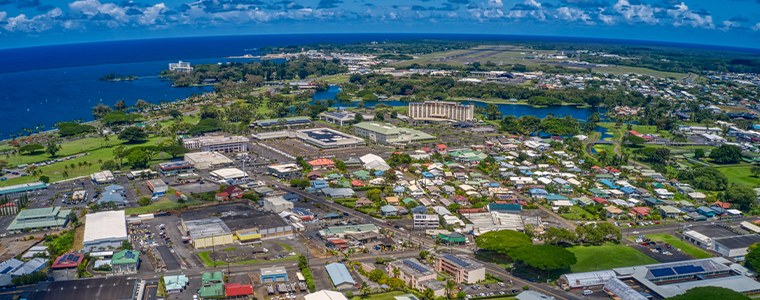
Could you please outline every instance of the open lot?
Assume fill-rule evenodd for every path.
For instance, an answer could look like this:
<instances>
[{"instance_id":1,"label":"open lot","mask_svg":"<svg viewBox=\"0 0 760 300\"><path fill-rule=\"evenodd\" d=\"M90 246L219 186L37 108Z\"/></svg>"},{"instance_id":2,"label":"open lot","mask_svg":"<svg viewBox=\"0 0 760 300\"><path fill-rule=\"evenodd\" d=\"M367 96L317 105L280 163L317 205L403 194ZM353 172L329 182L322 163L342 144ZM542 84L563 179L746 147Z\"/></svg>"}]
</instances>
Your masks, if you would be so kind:
<instances>
[{"instance_id":1,"label":"open lot","mask_svg":"<svg viewBox=\"0 0 760 300\"><path fill-rule=\"evenodd\" d=\"M612 268L652 264L659 262L647 256L633 248L623 245L603 245L601 246L578 246L567 248L568 250L576 255L578 262L570 268L575 273L601 270L607 270Z\"/></svg>"},{"instance_id":2,"label":"open lot","mask_svg":"<svg viewBox=\"0 0 760 300\"><path fill-rule=\"evenodd\" d=\"M682 250L680 251L697 259L709 258L713 256L704 251L696 246L692 244L675 237L669 234L664 233L662 234L655 234L647 235L645 236L653 241L660 243L660 242L667 243ZM635 239L635 237L630 237L627 239ZM643 248L647 247L641 246Z\"/></svg>"}]
</instances>

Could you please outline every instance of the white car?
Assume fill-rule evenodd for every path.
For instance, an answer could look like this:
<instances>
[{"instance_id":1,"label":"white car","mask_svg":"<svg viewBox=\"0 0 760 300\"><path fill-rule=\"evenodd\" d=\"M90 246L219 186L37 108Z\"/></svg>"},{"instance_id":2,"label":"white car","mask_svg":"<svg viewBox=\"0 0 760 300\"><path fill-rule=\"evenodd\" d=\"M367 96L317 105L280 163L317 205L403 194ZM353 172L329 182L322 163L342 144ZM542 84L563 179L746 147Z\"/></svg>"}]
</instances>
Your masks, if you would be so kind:
<instances>
[{"instance_id":1,"label":"white car","mask_svg":"<svg viewBox=\"0 0 760 300\"><path fill-rule=\"evenodd\" d=\"M638 234L639 232L638 231L634 231L633 234Z\"/></svg>"},{"instance_id":2,"label":"white car","mask_svg":"<svg viewBox=\"0 0 760 300\"><path fill-rule=\"evenodd\" d=\"M593 294L593 291L589 290L584 290L583 293L583 295L589 295Z\"/></svg>"}]
</instances>

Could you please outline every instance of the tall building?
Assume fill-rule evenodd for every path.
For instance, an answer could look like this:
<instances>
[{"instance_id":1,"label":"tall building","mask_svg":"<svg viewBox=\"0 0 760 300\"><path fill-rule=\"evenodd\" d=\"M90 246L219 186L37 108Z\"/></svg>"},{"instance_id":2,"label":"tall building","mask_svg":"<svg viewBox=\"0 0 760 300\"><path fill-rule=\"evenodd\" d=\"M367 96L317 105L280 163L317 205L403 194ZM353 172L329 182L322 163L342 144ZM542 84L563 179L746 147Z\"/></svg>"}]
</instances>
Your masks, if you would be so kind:
<instances>
[{"instance_id":1,"label":"tall building","mask_svg":"<svg viewBox=\"0 0 760 300\"><path fill-rule=\"evenodd\" d=\"M438 272L446 272L453 275L454 282L471 284L485 279L485 267L480 263L463 255L451 255L447 254L445 255L435 256L435 270Z\"/></svg>"},{"instance_id":2,"label":"tall building","mask_svg":"<svg viewBox=\"0 0 760 300\"><path fill-rule=\"evenodd\" d=\"M177 63L170 63L168 68L172 71L181 72L189 72L194 70L193 66L192 68L189 62L184 62L180 61Z\"/></svg>"},{"instance_id":3,"label":"tall building","mask_svg":"<svg viewBox=\"0 0 760 300\"><path fill-rule=\"evenodd\" d=\"M465 122L474 120L474 105L464 105L459 102L447 101L426 101L424 102L415 102L409 103L409 117L418 120L432 119L430 120L442 119L455 120Z\"/></svg>"}]
</instances>

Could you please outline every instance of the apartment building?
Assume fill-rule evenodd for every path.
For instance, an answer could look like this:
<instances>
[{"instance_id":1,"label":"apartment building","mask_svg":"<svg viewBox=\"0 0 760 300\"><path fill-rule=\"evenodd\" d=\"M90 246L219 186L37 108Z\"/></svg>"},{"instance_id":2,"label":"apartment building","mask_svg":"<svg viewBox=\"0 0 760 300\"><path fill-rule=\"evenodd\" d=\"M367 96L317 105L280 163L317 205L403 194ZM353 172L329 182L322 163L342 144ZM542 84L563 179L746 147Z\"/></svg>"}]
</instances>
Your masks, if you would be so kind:
<instances>
[{"instance_id":1,"label":"apartment building","mask_svg":"<svg viewBox=\"0 0 760 300\"><path fill-rule=\"evenodd\" d=\"M413 228L416 229L435 229L439 227L439 219L438 215L428 214L413 214L413 221L414 219Z\"/></svg>"},{"instance_id":2,"label":"apartment building","mask_svg":"<svg viewBox=\"0 0 760 300\"><path fill-rule=\"evenodd\" d=\"M434 266L436 271L440 272L444 271L453 275L454 282L472 284L485 279L485 266L475 260L463 255L456 255L447 254L435 256Z\"/></svg>"},{"instance_id":3,"label":"apartment building","mask_svg":"<svg viewBox=\"0 0 760 300\"><path fill-rule=\"evenodd\" d=\"M445 101L426 101L424 102L413 102L409 104L409 116L415 120L436 119L445 119L466 122L474 120L474 105L464 105L459 102Z\"/></svg>"},{"instance_id":4,"label":"apartment building","mask_svg":"<svg viewBox=\"0 0 760 300\"><path fill-rule=\"evenodd\" d=\"M417 289L424 290L422 282L429 280L436 280L437 276L437 273L418 262L410 259L388 263L387 272L390 276L399 278L399 279L403 280L406 286L410 286ZM398 270L398 275L394 274L394 270Z\"/></svg>"}]
</instances>

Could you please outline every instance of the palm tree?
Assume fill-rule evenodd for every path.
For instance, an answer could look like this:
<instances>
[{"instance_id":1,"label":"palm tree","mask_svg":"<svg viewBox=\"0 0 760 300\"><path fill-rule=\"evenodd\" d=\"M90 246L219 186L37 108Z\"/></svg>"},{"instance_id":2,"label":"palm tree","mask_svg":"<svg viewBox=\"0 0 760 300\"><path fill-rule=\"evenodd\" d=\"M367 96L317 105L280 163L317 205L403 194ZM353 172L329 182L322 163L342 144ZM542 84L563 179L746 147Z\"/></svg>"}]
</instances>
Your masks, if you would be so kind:
<instances>
[{"instance_id":1,"label":"palm tree","mask_svg":"<svg viewBox=\"0 0 760 300\"><path fill-rule=\"evenodd\" d=\"M62 175L65 179L69 177L69 174L67 170L63 170L65 171L62 173Z\"/></svg>"},{"instance_id":2,"label":"palm tree","mask_svg":"<svg viewBox=\"0 0 760 300\"><path fill-rule=\"evenodd\" d=\"M447 298L452 298L452 291L453 291L456 284L453 280L449 279L447 280L446 281L446 290Z\"/></svg>"}]
</instances>

